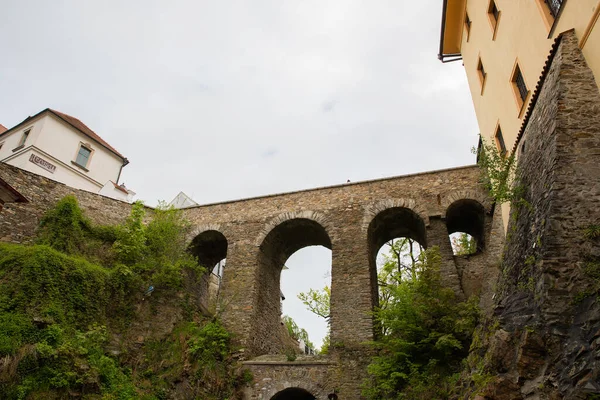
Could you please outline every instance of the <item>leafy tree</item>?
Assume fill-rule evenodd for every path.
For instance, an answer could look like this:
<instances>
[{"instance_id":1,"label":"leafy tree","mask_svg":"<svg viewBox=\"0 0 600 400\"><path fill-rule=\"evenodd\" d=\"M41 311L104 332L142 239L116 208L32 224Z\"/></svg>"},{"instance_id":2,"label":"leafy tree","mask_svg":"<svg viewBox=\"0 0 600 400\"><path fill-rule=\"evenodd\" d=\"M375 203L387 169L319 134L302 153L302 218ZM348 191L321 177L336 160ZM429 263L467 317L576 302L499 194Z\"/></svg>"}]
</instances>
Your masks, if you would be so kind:
<instances>
[{"instance_id":1,"label":"leafy tree","mask_svg":"<svg viewBox=\"0 0 600 400\"><path fill-rule=\"evenodd\" d=\"M468 255L473 254L477 252L477 243L473 237L465 233L461 232L459 235L452 237L452 246L455 255Z\"/></svg>"},{"instance_id":2,"label":"leafy tree","mask_svg":"<svg viewBox=\"0 0 600 400\"><path fill-rule=\"evenodd\" d=\"M320 290L311 289L306 293L302 292L298 294L298 297L307 308L310 311L319 316L328 320L330 317L330 302L331 292L330 287L326 286Z\"/></svg>"},{"instance_id":3,"label":"leafy tree","mask_svg":"<svg viewBox=\"0 0 600 400\"><path fill-rule=\"evenodd\" d=\"M330 318L330 305L331 291L328 285L320 290L311 289L306 293L302 292L298 294L298 298L302 301L309 311L323 318L328 322ZM323 341L320 350L320 354L325 354L328 352L330 340L329 326L328 328L328 332Z\"/></svg>"},{"instance_id":4,"label":"leafy tree","mask_svg":"<svg viewBox=\"0 0 600 400\"><path fill-rule=\"evenodd\" d=\"M310 341L309 336L307 332L304 328L300 328L294 320L286 314L283 318L284 323L287 329L290 336L294 339L299 341L303 340L305 344L309 347L313 349L315 348L314 344Z\"/></svg>"},{"instance_id":5,"label":"leafy tree","mask_svg":"<svg viewBox=\"0 0 600 400\"><path fill-rule=\"evenodd\" d=\"M390 293L385 306L375 311L375 318L382 327L385 335L373 345L380 351L368 368L370 378L365 387L364 394L371 399L415 399L444 398L449 393L444 393L448 381L460 368L461 360L467 355L471 337L477 322L478 311L475 299L467 303L458 303L452 290L442 286L439 269L441 261L438 249L434 247L421 253L413 268L414 274L397 280L397 284L389 283L386 290Z\"/></svg>"},{"instance_id":6,"label":"leafy tree","mask_svg":"<svg viewBox=\"0 0 600 400\"><path fill-rule=\"evenodd\" d=\"M327 354L329 353L330 341L330 331L329 329L326 335L323 339L322 344L319 350L319 353L322 354Z\"/></svg>"},{"instance_id":7,"label":"leafy tree","mask_svg":"<svg viewBox=\"0 0 600 400\"><path fill-rule=\"evenodd\" d=\"M422 246L414 240L409 238L397 238L386 243L387 249L387 253L383 253L383 262L378 271L379 305L379 309L385 309L394 294L392 289L399 283L406 279L415 279L418 272L418 259L419 255L423 250Z\"/></svg>"}]
</instances>

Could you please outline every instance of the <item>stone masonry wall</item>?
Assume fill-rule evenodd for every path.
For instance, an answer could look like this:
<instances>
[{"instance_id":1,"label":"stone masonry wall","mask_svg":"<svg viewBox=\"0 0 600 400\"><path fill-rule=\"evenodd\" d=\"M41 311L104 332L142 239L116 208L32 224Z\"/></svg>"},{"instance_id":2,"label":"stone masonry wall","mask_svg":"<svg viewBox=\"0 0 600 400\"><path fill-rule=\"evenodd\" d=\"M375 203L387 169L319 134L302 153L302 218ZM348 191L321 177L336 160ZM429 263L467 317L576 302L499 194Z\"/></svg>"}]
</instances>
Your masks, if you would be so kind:
<instances>
[{"instance_id":1,"label":"stone masonry wall","mask_svg":"<svg viewBox=\"0 0 600 400\"><path fill-rule=\"evenodd\" d=\"M278 393L286 389L293 388L297 388L305 390L312 394L318 400L327 400L329 394L334 393L335 385L330 379L329 369L331 365L325 361L304 360L299 359L292 362L288 362L280 360L266 360L245 362L244 367L250 370L253 376L253 384L246 390L245 397L248 400L269 400Z\"/></svg>"},{"instance_id":2,"label":"stone masonry wall","mask_svg":"<svg viewBox=\"0 0 600 400\"><path fill-rule=\"evenodd\" d=\"M520 143L517 181L524 189L523 199L513 206L498 291L495 316L498 328L489 333L481 348L481 355L497 378L479 397L487 399L583 399L591 393L600 393L600 306L597 295L600 289L600 242L585 236L586 228L593 224L600 224L600 108L600 92L579 48L573 31L564 34L556 50Z\"/></svg>"},{"instance_id":3,"label":"stone masonry wall","mask_svg":"<svg viewBox=\"0 0 600 400\"><path fill-rule=\"evenodd\" d=\"M47 210L51 208L66 195L75 195L86 215L98 224L116 224L121 222L130 214L131 204L82 190L72 188L63 184L0 162L0 177L28 199L29 203L6 203L0 214L0 241L20 243L28 243L33 239L41 218Z\"/></svg>"}]
</instances>

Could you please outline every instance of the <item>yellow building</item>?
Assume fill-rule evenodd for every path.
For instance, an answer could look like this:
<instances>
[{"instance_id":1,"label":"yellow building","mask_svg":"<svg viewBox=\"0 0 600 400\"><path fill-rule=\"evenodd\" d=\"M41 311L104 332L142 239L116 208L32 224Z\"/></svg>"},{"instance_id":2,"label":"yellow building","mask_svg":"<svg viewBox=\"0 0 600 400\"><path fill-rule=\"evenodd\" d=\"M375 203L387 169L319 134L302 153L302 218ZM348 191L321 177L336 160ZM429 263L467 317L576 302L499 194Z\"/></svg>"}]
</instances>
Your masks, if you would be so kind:
<instances>
[{"instance_id":1,"label":"yellow building","mask_svg":"<svg viewBox=\"0 0 600 400\"><path fill-rule=\"evenodd\" d=\"M495 143L499 150L509 152L517 149L516 139L533 92L537 84L556 37L567 30L574 29L585 58L595 77L596 81L600 83L600 29L598 21L600 13L600 0L443 0L443 10L439 57L442 62L462 61L466 72L481 135L489 143Z\"/></svg>"}]
</instances>

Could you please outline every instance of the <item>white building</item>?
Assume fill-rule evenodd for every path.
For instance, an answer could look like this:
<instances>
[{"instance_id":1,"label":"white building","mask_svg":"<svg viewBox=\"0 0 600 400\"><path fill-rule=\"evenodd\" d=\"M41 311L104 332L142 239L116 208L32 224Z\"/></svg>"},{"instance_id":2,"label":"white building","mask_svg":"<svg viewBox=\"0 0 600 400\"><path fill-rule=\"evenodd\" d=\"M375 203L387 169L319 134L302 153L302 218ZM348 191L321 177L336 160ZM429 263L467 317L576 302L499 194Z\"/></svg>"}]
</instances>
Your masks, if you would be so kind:
<instances>
[{"instance_id":1,"label":"white building","mask_svg":"<svg viewBox=\"0 0 600 400\"><path fill-rule=\"evenodd\" d=\"M51 109L46 109L3 132L0 128L0 161L65 184L74 188L81 189L125 201L131 201L135 193L118 184L122 168L129 163L126 158L78 119Z\"/></svg>"}]
</instances>

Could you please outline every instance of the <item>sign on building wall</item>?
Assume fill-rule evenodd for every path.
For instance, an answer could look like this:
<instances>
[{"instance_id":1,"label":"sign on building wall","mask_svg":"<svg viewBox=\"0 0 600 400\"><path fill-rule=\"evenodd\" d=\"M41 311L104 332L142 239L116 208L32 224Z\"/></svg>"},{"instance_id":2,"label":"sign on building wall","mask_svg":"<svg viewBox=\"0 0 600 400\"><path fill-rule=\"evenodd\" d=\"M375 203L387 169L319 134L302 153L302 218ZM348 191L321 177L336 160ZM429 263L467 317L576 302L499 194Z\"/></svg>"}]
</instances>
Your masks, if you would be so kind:
<instances>
[{"instance_id":1,"label":"sign on building wall","mask_svg":"<svg viewBox=\"0 0 600 400\"><path fill-rule=\"evenodd\" d=\"M56 166L38 156L34 154L31 154L29 161L43 168L52 173L54 173L56 169Z\"/></svg>"}]
</instances>

